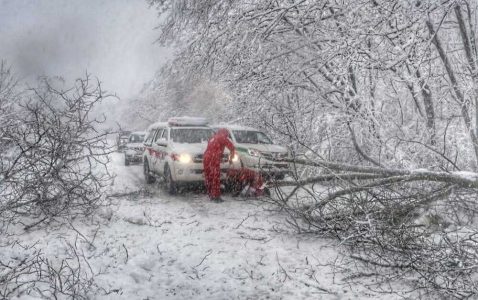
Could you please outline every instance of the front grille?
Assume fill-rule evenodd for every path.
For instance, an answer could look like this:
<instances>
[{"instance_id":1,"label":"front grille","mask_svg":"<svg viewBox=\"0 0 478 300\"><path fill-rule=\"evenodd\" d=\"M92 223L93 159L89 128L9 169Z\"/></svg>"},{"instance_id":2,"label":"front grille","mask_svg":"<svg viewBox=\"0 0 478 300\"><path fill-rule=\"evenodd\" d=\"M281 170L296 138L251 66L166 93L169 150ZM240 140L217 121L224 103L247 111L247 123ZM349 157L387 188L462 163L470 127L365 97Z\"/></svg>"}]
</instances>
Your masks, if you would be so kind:
<instances>
[{"instance_id":1,"label":"front grille","mask_svg":"<svg viewBox=\"0 0 478 300\"><path fill-rule=\"evenodd\" d=\"M289 169L289 167L286 163L286 165L280 164L275 164L274 166L279 169Z\"/></svg>"},{"instance_id":2,"label":"front grille","mask_svg":"<svg viewBox=\"0 0 478 300\"><path fill-rule=\"evenodd\" d=\"M144 147L127 147L127 150L141 151L140 152L144 151Z\"/></svg>"},{"instance_id":3,"label":"front grille","mask_svg":"<svg viewBox=\"0 0 478 300\"><path fill-rule=\"evenodd\" d=\"M198 154L194 156L193 161L195 163L202 163L204 158L204 155L202 154ZM227 154L223 154L221 162L228 162L229 158L229 155Z\"/></svg>"},{"instance_id":4,"label":"front grille","mask_svg":"<svg viewBox=\"0 0 478 300\"><path fill-rule=\"evenodd\" d=\"M195 156L194 155L193 162L196 163L202 163L203 161L203 154L199 154Z\"/></svg>"},{"instance_id":5,"label":"front grille","mask_svg":"<svg viewBox=\"0 0 478 300\"><path fill-rule=\"evenodd\" d=\"M267 159L269 160L276 161L280 161L285 159L288 157L288 153L278 152L262 152L262 156Z\"/></svg>"}]
</instances>

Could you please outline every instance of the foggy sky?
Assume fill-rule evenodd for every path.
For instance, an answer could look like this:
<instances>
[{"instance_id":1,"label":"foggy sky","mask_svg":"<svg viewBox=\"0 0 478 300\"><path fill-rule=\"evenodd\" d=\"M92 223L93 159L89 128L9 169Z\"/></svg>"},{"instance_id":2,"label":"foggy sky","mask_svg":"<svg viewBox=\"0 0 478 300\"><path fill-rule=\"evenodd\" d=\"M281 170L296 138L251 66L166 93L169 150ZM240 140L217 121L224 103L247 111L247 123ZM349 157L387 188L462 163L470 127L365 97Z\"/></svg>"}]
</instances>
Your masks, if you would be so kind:
<instances>
[{"instance_id":1,"label":"foggy sky","mask_svg":"<svg viewBox=\"0 0 478 300\"><path fill-rule=\"evenodd\" d=\"M68 81L84 75L86 71L98 77L109 92L116 92L120 98L127 98L135 95L146 81L150 80L166 58L168 51L154 43L159 33L153 29L158 23L156 11L148 8L146 0L0 0L0 59L5 59L19 79L31 81L42 75L63 77Z\"/></svg>"}]
</instances>

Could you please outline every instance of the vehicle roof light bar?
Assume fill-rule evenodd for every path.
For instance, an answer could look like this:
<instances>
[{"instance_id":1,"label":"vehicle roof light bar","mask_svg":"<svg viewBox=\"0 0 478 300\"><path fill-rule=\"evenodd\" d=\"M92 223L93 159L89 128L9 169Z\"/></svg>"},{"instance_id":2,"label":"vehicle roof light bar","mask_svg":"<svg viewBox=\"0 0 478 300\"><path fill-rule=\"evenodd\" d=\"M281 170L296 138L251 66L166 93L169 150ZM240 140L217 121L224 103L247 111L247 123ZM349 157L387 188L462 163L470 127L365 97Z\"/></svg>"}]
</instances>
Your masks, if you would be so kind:
<instances>
[{"instance_id":1,"label":"vehicle roof light bar","mask_svg":"<svg viewBox=\"0 0 478 300\"><path fill-rule=\"evenodd\" d=\"M170 118L167 123L171 126L207 126L208 122L206 118L194 117L173 117L175 118Z\"/></svg>"}]
</instances>

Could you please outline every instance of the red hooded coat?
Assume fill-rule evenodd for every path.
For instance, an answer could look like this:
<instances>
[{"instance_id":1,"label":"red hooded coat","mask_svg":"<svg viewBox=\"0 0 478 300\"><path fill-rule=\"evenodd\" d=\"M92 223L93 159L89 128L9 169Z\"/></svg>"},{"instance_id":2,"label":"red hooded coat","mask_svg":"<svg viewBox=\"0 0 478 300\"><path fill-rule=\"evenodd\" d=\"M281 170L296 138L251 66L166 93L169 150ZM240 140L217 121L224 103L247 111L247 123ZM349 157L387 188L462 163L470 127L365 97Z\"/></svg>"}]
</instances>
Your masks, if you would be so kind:
<instances>
[{"instance_id":1,"label":"red hooded coat","mask_svg":"<svg viewBox=\"0 0 478 300\"><path fill-rule=\"evenodd\" d=\"M233 157L235 150L233 143L228 138L229 133L227 129L219 129L217 133L209 140L207 148L204 154L203 163L204 169L205 183L207 191L211 199L217 198L221 196L220 187L220 165L223 155L224 151L226 147L230 150L230 160Z\"/></svg>"}]
</instances>

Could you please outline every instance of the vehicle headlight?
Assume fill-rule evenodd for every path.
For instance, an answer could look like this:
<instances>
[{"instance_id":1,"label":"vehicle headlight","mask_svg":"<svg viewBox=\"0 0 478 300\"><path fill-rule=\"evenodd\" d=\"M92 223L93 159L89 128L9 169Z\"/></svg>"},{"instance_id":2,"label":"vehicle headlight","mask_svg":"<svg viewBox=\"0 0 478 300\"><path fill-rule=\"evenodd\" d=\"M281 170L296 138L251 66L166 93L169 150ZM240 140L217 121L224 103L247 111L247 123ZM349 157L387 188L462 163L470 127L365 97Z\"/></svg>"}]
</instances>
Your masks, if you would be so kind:
<instances>
[{"instance_id":1,"label":"vehicle headlight","mask_svg":"<svg viewBox=\"0 0 478 300\"><path fill-rule=\"evenodd\" d=\"M185 163L183 164L190 163L192 160L192 158L190 154L183 153L185 154L180 154L178 160L181 163Z\"/></svg>"},{"instance_id":2,"label":"vehicle headlight","mask_svg":"<svg viewBox=\"0 0 478 300\"><path fill-rule=\"evenodd\" d=\"M250 148L249 150L248 148L248 153L250 156L254 156L257 157L261 156L261 152L260 151L256 149Z\"/></svg>"},{"instance_id":3,"label":"vehicle headlight","mask_svg":"<svg viewBox=\"0 0 478 300\"><path fill-rule=\"evenodd\" d=\"M239 160L239 155L238 157L237 153L235 153L232 159L232 162L238 162Z\"/></svg>"}]
</instances>

